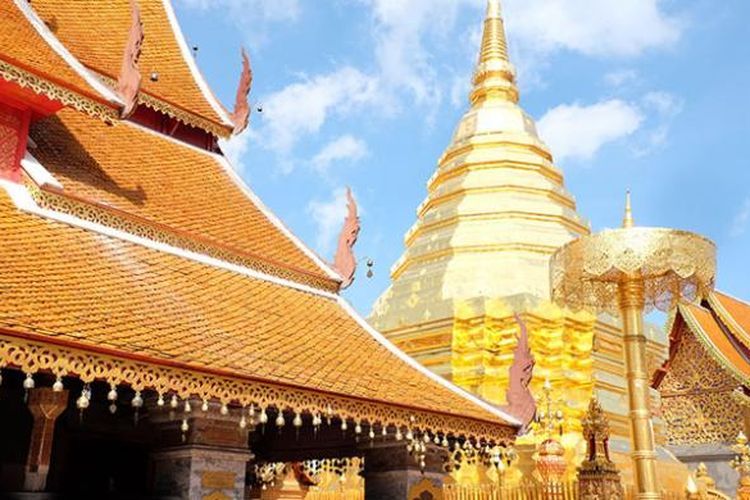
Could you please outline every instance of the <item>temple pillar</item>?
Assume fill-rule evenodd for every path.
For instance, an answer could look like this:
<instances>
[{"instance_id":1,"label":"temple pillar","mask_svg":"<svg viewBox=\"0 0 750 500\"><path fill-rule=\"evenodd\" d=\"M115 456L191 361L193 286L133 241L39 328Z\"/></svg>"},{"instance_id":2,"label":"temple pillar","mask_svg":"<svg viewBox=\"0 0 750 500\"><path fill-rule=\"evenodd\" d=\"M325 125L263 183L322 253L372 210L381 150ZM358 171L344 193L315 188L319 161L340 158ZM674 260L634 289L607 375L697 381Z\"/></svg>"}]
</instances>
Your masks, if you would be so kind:
<instances>
[{"instance_id":1,"label":"temple pillar","mask_svg":"<svg viewBox=\"0 0 750 500\"><path fill-rule=\"evenodd\" d=\"M24 491L39 492L44 491L48 475L56 420L63 412L67 406L68 400L68 390L56 391L47 387L34 389L29 392L28 407L33 417L33 426L24 477Z\"/></svg>"},{"instance_id":2,"label":"temple pillar","mask_svg":"<svg viewBox=\"0 0 750 500\"><path fill-rule=\"evenodd\" d=\"M387 443L378 443L361 448L365 458L364 466L365 500L389 499L398 500L413 500L410 494L414 494L417 499L427 498L440 499L435 495L441 492L444 480L447 476L444 467L447 451L440 447L428 444L426 450L424 471L420 470L417 460L407 451L405 442L391 442ZM431 497L420 497L419 493L415 493L415 489L430 493Z\"/></svg>"},{"instance_id":3,"label":"temple pillar","mask_svg":"<svg viewBox=\"0 0 750 500\"><path fill-rule=\"evenodd\" d=\"M174 420L156 418L162 446L151 455L152 492L157 495L169 495L184 499L207 499L216 500L245 498L245 482L247 463L253 458L249 448L247 431L239 428L236 418L222 415L213 407L209 412L196 411L187 418L188 430L183 432L184 423L182 417Z\"/></svg>"}]
</instances>

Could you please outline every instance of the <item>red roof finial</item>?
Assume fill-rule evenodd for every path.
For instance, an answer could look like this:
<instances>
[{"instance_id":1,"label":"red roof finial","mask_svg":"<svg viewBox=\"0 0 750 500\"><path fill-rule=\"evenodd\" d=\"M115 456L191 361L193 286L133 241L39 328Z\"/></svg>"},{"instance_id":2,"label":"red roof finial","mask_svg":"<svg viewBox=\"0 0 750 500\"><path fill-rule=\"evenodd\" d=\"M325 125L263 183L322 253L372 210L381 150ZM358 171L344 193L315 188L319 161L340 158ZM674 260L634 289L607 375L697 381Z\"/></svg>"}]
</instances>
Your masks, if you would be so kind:
<instances>
[{"instance_id":1,"label":"red roof finial","mask_svg":"<svg viewBox=\"0 0 750 500\"><path fill-rule=\"evenodd\" d=\"M506 394L507 406L506 411L521 421L523 426L521 430L522 433L527 431L536 414L536 402L529 388L531 382L535 360L530 348L527 328L519 314L515 314L515 318L520 328L520 333L514 355L514 359L509 371L509 384Z\"/></svg>"},{"instance_id":2,"label":"red roof finial","mask_svg":"<svg viewBox=\"0 0 750 500\"><path fill-rule=\"evenodd\" d=\"M143 25L140 14L140 10L136 0L131 0L131 13L132 21L126 45L124 51L121 69L117 84L117 91L123 100L124 105L121 111L121 117L126 118L132 114L136 107L138 94L140 89L141 81L141 75L138 66L144 35Z\"/></svg>"},{"instance_id":3,"label":"red roof finial","mask_svg":"<svg viewBox=\"0 0 750 500\"><path fill-rule=\"evenodd\" d=\"M337 250L334 260L333 268L343 277L341 289L347 288L354 280L354 276L356 269L356 259L353 252L353 247L357 240L360 229L360 223L357 210L357 206L350 188L346 188L347 204L348 214L344 222L339 238Z\"/></svg>"},{"instance_id":4,"label":"red roof finial","mask_svg":"<svg viewBox=\"0 0 750 500\"><path fill-rule=\"evenodd\" d=\"M236 135L242 132L247 127L250 114L250 107L248 101L248 96L250 92L252 84L253 76L248 55L244 49L241 49L242 65L242 69L235 100L234 109L231 114L231 118L234 125L233 133Z\"/></svg>"}]
</instances>

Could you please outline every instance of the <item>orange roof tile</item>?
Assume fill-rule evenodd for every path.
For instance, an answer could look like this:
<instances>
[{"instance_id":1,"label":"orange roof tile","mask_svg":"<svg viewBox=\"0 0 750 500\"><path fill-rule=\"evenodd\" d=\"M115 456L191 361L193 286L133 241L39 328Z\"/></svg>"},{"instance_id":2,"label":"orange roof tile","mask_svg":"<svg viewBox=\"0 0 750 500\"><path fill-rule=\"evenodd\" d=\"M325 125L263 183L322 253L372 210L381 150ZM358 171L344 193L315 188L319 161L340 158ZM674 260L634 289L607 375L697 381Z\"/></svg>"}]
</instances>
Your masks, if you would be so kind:
<instances>
[{"instance_id":1,"label":"orange roof tile","mask_svg":"<svg viewBox=\"0 0 750 500\"><path fill-rule=\"evenodd\" d=\"M334 299L261 280L18 211L4 192L0 191L0 233L4 235L0 251L0 328L34 334L41 339L66 339L83 348L111 348L120 353L147 356L155 362L177 362L262 380L504 425L499 417L425 375L394 354L364 328Z\"/></svg>"},{"instance_id":2,"label":"orange roof tile","mask_svg":"<svg viewBox=\"0 0 750 500\"><path fill-rule=\"evenodd\" d=\"M711 306L719 315L723 323L728 326L733 335L746 347L750 349L750 304L730 296L721 292L715 292L709 299Z\"/></svg>"},{"instance_id":3,"label":"orange roof tile","mask_svg":"<svg viewBox=\"0 0 750 500\"><path fill-rule=\"evenodd\" d=\"M711 311L695 305L680 306L680 312L693 332L714 357L727 369L746 382L750 382L750 361L745 355L734 337L719 323Z\"/></svg>"},{"instance_id":4,"label":"orange roof tile","mask_svg":"<svg viewBox=\"0 0 750 500\"><path fill-rule=\"evenodd\" d=\"M65 193L103 204L191 235L255 255L272 262L331 280L330 275L276 226L269 218L238 186L215 155L176 143L127 123L111 126L71 110L63 109L58 114L32 124L30 134L37 146L31 153L61 182Z\"/></svg>"},{"instance_id":5,"label":"orange roof tile","mask_svg":"<svg viewBox=\"0 0 750 500\"><path fill-rule=\"evenodd\" d=\"M34 0L33 7L42 18L53 27L53 31L66 47L88 67L114 80L118 77L124 48L131 23L131 9L129 0L75 0ZM172 7L165 5L166 0L138 0L145 34L139 66L143 75L141 90L186 111L196 114L220 125L228 126L223 116L217 112L201 89L180 47L180 35L173 30L169 14ZM152 81L148 76L153 72L158 73L158 81Z\"/></svg>"},{"instance_id":6,"label":"orange roof tile","mask_svg":"<svg viewBox=\"0 0 750 500\"><path fill-rule=\"evenodd\" d=\"M56 51L49 44L32 25L24 13L10 0L1 0L0 9L0 59L21 69L32 73L42 79L102 102L107 102L100 93L89 84L81 74L77 71Z\"/></svg>"}]
</instances>

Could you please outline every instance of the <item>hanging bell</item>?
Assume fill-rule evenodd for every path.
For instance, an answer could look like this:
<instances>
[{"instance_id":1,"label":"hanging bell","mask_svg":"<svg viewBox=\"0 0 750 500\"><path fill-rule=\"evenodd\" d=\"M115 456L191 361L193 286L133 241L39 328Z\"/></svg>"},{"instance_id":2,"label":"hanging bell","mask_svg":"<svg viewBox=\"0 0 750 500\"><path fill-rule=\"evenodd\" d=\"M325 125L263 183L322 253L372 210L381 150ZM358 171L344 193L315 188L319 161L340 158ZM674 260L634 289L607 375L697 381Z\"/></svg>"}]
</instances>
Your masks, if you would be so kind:
<instances>
[{"instance_id":1,"label":"hanging bell","mask_svg":"<svg viewBox=\"0 0 750 500\"><path fill-rule=\"evenodd\" d=\"M293 425L298 428L302 426L303 425L303 421L300 413L295 413L295 416L293 420Z\"/></svg>"},{"instance_id":2,"label":"hanging bell","mask_svg":"<svg viewBox=\"0 0 750 500\"><path fill-rule=\"evenodd\" d=\"M247 426L247 421L245 415L243 414L239 422L239 427L244 430Z\"/></svg>"},{"instance_id":3,"label":"hanging bell","mask_svg":"<svg viewBox=\"0 0 750 500\"><path fill-rule=\"evenodd\" d=\"M117 389L113 386L111 386L111 388L107 396L108 401L113 402L117 400L118 396Z\"/></svg>"},{"instance_id":4,"label":"hanging bell","mask_svg":"<svg viewBox=\"0 0 750 500\"><path fill-rule=\"evenodd\" d=\"M52 388L53 392L62 392L64 388L61 376L57 376L55 381L53 384Z\"/></svg>"},{"instance_id":5,"label":"hanging bell","mask_svg":"<svg viewBox=\"0 0 750 500\"><path fill-rule=\"evenodd\" d=\"M275 423L277 427L282 428L285 426L285 421L282 410L280 411L275 421Z\"/></svg>"},{"instance_id":6,"label":"hanging bell","mask_svg":"<svg viewBox=\"0 0 750 500\"><path fill-rule=\"evenodd\" d=\"M362 428L359 422L358 421L355 425L354 433L358 435L362 433Z\"/></svg>"},{"instance_id":7,"label":"hanging bell","mask_svg":"<svg viewBox=\"0 0 750 500\"><path fill-rule=\"evenodd\" d=\"M188 420L183 418L180 428L182 435L182 441L185 442L186 440L186 433L188 432L189 428Z\"/></svg>"},{"instance_id":8,"label":"hanging bell","mask_svg":"<svg viewBox=\"0 0 750 500\"><path fill-rule=\"evenodd\" d=\"M259 417L259 422L264 425L268 422L268 416L265 410L265 408L262 408Z\"/></svg>"},{"instance_id":9,"label":"hanging bell","mask_svg":"<svg viewBox=\"0 0 750 500\"><path fill-rule=\"evenodd\" d=\"M27 391L33 389L35 386L35 382L31 373L27 373L26 376L25 380L23 382L23 388Z\"/></svg>"},{"instance_id":10,"label":"hanging bell","mask_svg":"<svg viewBox=\"0 0 750 500\"><path fill-rule=\"evenodd\" d=\"M201 409L203 412L207 412L209 408L209 406L208 401L204 399L202 402Z\"/></svg>"},{"instance_id":11,"label":"hanging bell","mask_svg":"<svg viewBox=\"0 0 750 500\"><path fill-rule=\"evenodd\" d=\"M220 414L225 416L228 415L229 412L227 404L223 403L222 404L220 408Z\"/></svg>"},{"instance_id":12,"label":"hanging bell","mask_svg":"<svg viewBox=\"0 0 750 500\"><path fill-rule=\"evenodd\" d=\"M137 409L142 407L143 405L143 399L141 395L140 391L136 391L131 403L132 406Z\"/></svg>"},{"instance_id":13,"label":"hanging bell","mask_svg":"<svg viewBox=\"0 0 750 500\"><path fill-rule=\"evenodd\" d=\"M165 401L162 394L159 394L158 397L157 401L157 405L158 407L162 407L165 405Z\"/></svg>"},{"instance_id":14,"label":"hanging bell","mask_svg":"<svg viewBox=\"0 0 750 500\"><path fill-rule=\"evenodd\" d=\"M341 430L345 432L348 428L348 426L347 422L345 418L342 418L341 429Z\"/></svg>"},{"instance_id":15,"label":"hanging bell","mask_svg":"<svg viewBox=\"0 0 750 500\"><path fill-rule=\"evenodd\" d=\"M188 400L185 400L184 407L184 412L186 413L190 413L192 410L190 403Z\"/></svg>"},{"instance_id":16,"label":"hanging bell","mask_svg":"<svg viewBox=\"0 0 750 500\"><path fill-rule=\"evenodd\" d=\"M388 433L387 426L386 424L383 424L381 430L381 435L384 437L386 437Z\"/></svg>"},{"instance_id":17,"label":"hanging bell","mask_svg":"<svg viewBox=\"0 0 750 500\"><path fill-rule=\"evenodd\" d=\"M403 439L403 435L400 428L397 428L396 434L395 435L395 439L398 441L402 441Z\"/></svg>"},{"instance_id":18,"label":"hanging bell","mask_svg":"<svg viewBox=\"0 0 750 500\"><path fill-rule=\"evenodd\" d=\"M178 400L176 395L173 395L170 400L170 406L172 409L176 409L178 406Z\"/></svg>"}]
</instances>

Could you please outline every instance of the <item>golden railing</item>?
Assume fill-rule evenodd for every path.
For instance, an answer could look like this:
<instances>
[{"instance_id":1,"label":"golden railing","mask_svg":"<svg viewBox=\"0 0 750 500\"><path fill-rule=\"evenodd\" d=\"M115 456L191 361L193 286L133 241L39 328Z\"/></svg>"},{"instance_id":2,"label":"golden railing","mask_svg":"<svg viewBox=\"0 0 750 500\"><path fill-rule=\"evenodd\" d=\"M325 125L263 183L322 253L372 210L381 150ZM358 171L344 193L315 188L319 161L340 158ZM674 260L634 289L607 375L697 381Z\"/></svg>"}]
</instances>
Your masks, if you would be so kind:
<instances>
[{"instance_id":1,"label":"golden railing","mask_svg":"<svg viewBox=\"0 0 750 500\"><path fill-rule=\"evenodd\" d=\"M494 484L476 485L464 485L452 484L443 486L444 500L579 500L577 481L567 481L567 482L544 484L538 483L509 486L499 486ZM686 496L684 492L666 491L661 492L662 500L685 500ZM637 495L634 486L625 490L625 500L635 500Z\"/></svg>"}]
</instances>

